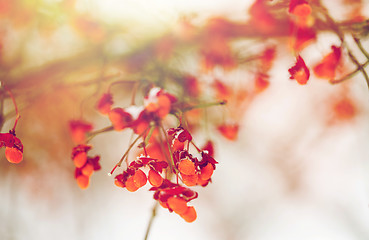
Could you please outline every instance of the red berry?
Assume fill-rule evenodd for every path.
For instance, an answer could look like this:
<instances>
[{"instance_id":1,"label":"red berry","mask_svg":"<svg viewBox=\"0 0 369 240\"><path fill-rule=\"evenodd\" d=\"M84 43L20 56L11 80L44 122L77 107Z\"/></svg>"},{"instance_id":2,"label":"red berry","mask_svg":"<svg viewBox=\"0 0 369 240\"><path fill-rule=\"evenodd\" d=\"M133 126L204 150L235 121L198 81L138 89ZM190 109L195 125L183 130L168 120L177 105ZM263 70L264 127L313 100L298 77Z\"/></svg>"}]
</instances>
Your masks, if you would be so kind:
<instances>
[{"instance_id":1,"label":"red berry","mask_svg":"<svg viewBox=\"0 0 369 240\"><path fill-rule=\"evenodd\" d=\"M20 163L23 159L23 153L19 150L16 148L10 147L6 147L5 152L6 159L11 163Z\"/></svg>"}]
</instances>

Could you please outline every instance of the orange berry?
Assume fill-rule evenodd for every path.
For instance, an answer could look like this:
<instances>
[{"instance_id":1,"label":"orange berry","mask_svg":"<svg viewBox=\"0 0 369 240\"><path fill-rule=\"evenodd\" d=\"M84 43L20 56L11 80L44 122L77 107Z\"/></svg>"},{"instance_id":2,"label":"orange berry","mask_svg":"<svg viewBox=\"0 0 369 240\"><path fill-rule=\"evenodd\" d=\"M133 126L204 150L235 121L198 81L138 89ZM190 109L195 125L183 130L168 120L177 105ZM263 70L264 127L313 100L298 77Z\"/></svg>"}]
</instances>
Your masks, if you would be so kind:
<instances>
[{"instance_id":1,"label":"orange berry","mask_svg":"<svg viewBox=\"0 0 369 240\"><path fill-rule=\"evenodd\" d=\"M149 112L153 112L157 111L158 107L158 104L154 102L150 102L146 104L145 109Z\"/></svg>"},{"instance_id":2,"label":"orange berry","mask_svg":"<svg viewBox=\"0 0 369 240\"><path fill-rule=\"evenodd\" d=\"M126 112L121 108L113 108L108 114L110 120L116 131L119 131L124 129L130 125L132 121L132 115Z\"/></svg>"},{"instance_id":3,"label":"orange berry","mask_svg":"<svg viewBox=\"0 0 369 240\"><path fill-rule=\"evenodd\" d=\"M124 185L121 181L120 181L116 179L115 178L115 182L114 182L117 187L122 187L123 189Z\"/></svg>"},{"instance_id":4,"label":"orange berry","mask_svg":"<svg viewBox=\"0 0 369 240\"><path fill-rule=\"evenodd\" d=\"M158 187L163 183L163 179L159 173L153 170L150 170L148 174L148 178L150 183L153 187Z\"/></svg>"},{"instance_id":5,"label":"orange berry","mask_svg":"<svg viewBox=\"0 0 369 240\"><path fill-rule=\"evenodd\" d=\"M213 84L213 88L215 89L216 94L216 98L220 100L222 100L229 99L232 95L233 93L231 89L221 81L217 79L215 79Z\"/></svg>"},{"instance_id":6,"label":"orange berry","mask_svg":"<svg viewBox=\"0 0 369 240\"><path fill-rule=\"evenodd\" d=\"M213 164L208 163L205 167L201 169L201 172L199 176L201 179L202 180L206 180L210 179L213 173L214 169L212 165Z\"/></svg>"},{"instance_id":7,"label":"orange berry","mask_svg":"<svg viewBox=\"0 0 369 240\"><path fill-rule=\"evenodd\" d=\"M86 140L86 133L87 133L92 130L93 126L90 123L82 121L83 120L72 120L74 121L70 121L69 125L71 133L72 140L73 140L75 144L81 144L85 142Z\"/></svg>"},{"instance_id":8,"label":"orange berry","mask_svg":"<svg viewBox=\"0 0 369 240\"><path fill-rule=\"evenodd\" d=\"M171 145L173 153L174 151L183 150L184 148L184 142L181 142L177 139L179 138L174 138L172 142L172 145Z\"/></svg>"},{"instance_id":9,"label":"orange berry","mask_svg":"<svg viewBox=\"0 0 369 240\"><path fill-rule=\"evenodd\" d=\"M79 175L81 176L78 176L76 180L77 180L77 182L78 186L82 189L86 189L89 185L89 177L84 175Z\"/></svg>"},{"instance_id":10,"label":"orange berry","mask_svg":"<svg viewBox=\"0 0 369 240\"><path fill-rule=\"evenodd\" d=\"M258 75L255 79L254 81L255 91L259 93L266 89L269 85L270 83L267 78L268 77L261 74L258 74Z\"/></svg>"},{"instance_id":11,"label":"orange berry","mask_svg":"<svg viewBox=\"0 0 369 240\"><path fill-rule=\"evenodd\" d=\"M106 93L102 95L98 102L96 107L100 113L105 115L109 113L111 109L112 103L113 105L112 97L110 93Z\"/></svg>"},{"instance_id":12,"label":"orange berry","mask_svg":"<svg viewBox=\"0 0 369 240\"><path fill-rule=\"evenodd\" d=\"M200 178L200 175L199 178L197 180L197 185L202 186L206 186L207 185L209 180L204 180Z\"/></svg>"},{"instance_id":13,"label":"orange berry","mask_svg":"<svg viewBox=\"0 0 369 240\"><path fill-rule=\"evenodd\" d=\"M137 170L133 177L134 184L139 188L145 185L147 181L147 179L146 175L143 171L139 169L140 170Z\"/></svg>"},{"instance_id":14,"label":"orange berry","mask_svg":"<svg viewBox=\"0 0 369 240\"><path fill-rule=\"evenodd\" d=\"M85 165L85 164L87 160L87 156L86 152L81 152L77 154L76 154L73 159L74 163L74 165L78 168L80 168Z\"/></svg>"},{"instance_id":15,"label":"orange berry","mask_svg":"<svg viewBox=\"0 0 369 240\"><path fill-rule=\"evenodd\" d=\"M190 186L195 186L197 184L198 180L198 176L197 174L189 175L181 174L182 178L182 181L185 185Z\"/></svg>"},{"instance_id":16,"label":"orange berry","mask_svg":"<svg viewBox=\"0 0 369 240\"><path fill-rule=\"evenodd\" d=\"M320 78L324 78L330 80L335 78L336 72L337 69L340 64L341 60L341 51L342 51L340 47L332 46L332 52L325 56L320 63L316 65L313 69L314 72L316 76Z\"/></svg>"},{"instance_id":17,"label":"orange berry","mask_svg":"<svg viewBox=\"0 0 369 240\"><path fill-rule=\"evenodd\" d=\"M343 120L348 120L354 117L357 111L356 107L355 106L352 101L348 98L344 98L335 103L334 108L335 117L338 119Z\"/></svg>"},{"instance_id":18,"label":"orange berry","mask_svg":"<svg viewBox=\"0 0 369 240\"><path fill-rule=\"evenodd\" d=\"M309 4L305 3L306 4L300 4L296 6L293 10L293 14L297 16L304 17L306 17L310 15L312 11L312 10Z\"/></svg>"},{"instance_id":19,"label":"orange berry","mask_svg":"<svg viewBox=\"0 0 369 240\"><path fill-rule=\"evenodd\" d=\"M167 201L168 206L176 213L178 214L182 214L186 212L187 210L187 202L181 198L175 197L170 197Z\"/></svg>"},{"instance_id":20,"label":"orange berry","mask_svg":"<svg viewBox=\"0 0 369 240\"><path fill-rule=\"evenodd\" d=\"M131 192L134 192L138 190L139 189L134 182L133 176L132 176L128 178L126 182L126 189Z\"/></svg>"},{"instance_id":21,"label":"orange berry","mask_svg":"<svg viewBox=\"0 0 369 240\"><path fill-rule=\"evenodd\" d=\"M134 127L134 132L139 135L143 134L148 128L149 127L149 123L145 121L141 121L137 123Z\"/></svg>"},{"instance_id":22,"label":"orange berry","mask_svg":"<svg viewBox=\"0 0 369 240\"><path fill-rule=\"evenodd\" d=\"M75 142L73 143L79 144L84 143L86 139L86 131L83 129L75 129L74 131L73 129L71 136L72 134L72 140Z\"/></svg>"},{"instance_id":23,"label":"orange berry","mask_svg":"<svg viewBox=\"0 0 369 240\"><path fill-rule=\"evenodd\" d=\"M188 175L194 175L195 173L195 167L194 163L190 160L189 159L185 159L181 161L178 166L178 170L183 174Z\"/></svg>"},{"instance_id":24,"label":"orange berry","mask_svg":"<svg viewBox=\"0 0 369 240\"><path fill-rule=\"evenodd\" d=\"M229 140L234 141L236 140L238 136L239 126L238 124L224 124L220 126L219 125L218 129L221 134L226 138Z\"/></svg>"},{"instance_id":25,"label":"orange berry","mask_svg":"<svg viewBox=\"0 0 369 240\"><path fill-rule=\"evenodd\" d=\"M296 73L294 75L294 80L295 78L297 82L302 85L306 84L308 80L308 77L306 73L303 69L296 71Z\"/></svg>"},{"instance_id":26,"label":"orange berry","mask_svg":"<svg viewBox=\"0 0 369 240\"><path fill-rule=\"evenodd\" d=\"M158 106L159 104L158 115L159 117L164 118L170 111L171 106L171 102L169 98L168 97L164 95L160 95L159 97L158 95Z\"/></svg>"},{"instance_id":27,"label":"orange berry","mask_svg":"<svg viewBox=\"0 0 369 240\"><path fill-rule=\"evenodd\" d=\"M81 171L82 171L82 174L89 177L91 176L94 170L94 168L92 164L89 163L87 164L83 167Z\"/></svg>"},{"instance_id":28,"label":"orange berry","mask_svg":"<svg viewBox=\"0 0 369 240\"><path fill-rule=\"evenodd\" d=\"M186 211L185 213L184 211L184 213L180 215L185 221L190 223L191 222L195 221L197 217L197 214L195 208L193 206L189 206Z\"/></svg>"},{"instance_id":29,"label":"orange berry","mask_svg":"<svg viewBox=\"0 0 369 240\"><path fill-rule=\"evenodd\" d=\"M107 104L105 104L98 108L98 110L101 114L106 115L110 112L111 108L111 105Z\"/></svg>"},{"instance_id":30,"label":"orange berry","mask_svg":"<svg viewBox=\"0 0 369 240\"><path fill-rule=\"evenodd\" d=\"M309 79L310 75L310 71L306 65L302 57L300 56L298 56L296 60L296 62L294 66L293 66L288 70L291 76L290 75L290 79L295 79L298 83L302 85L306 84Z\"/></svg>"},{"instance_id":31,"label":"orange berry","mask_svg":"<svg viewBox=\"0 0 369 240\"><path fill-rule=\"evenodd\" d=\"M14 148L6 147L5 152L6 159L11 163L18 163L22 161L23 159L23 153L19 150L16 148Z\"/></svg>"}]
</instances>

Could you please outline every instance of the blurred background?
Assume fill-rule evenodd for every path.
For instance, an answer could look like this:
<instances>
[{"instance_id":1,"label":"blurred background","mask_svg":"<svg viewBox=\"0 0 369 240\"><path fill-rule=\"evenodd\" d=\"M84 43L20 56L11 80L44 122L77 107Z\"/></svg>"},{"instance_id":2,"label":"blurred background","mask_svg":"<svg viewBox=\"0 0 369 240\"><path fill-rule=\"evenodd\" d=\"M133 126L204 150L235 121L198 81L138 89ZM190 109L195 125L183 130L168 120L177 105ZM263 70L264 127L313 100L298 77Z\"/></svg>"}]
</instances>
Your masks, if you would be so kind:
<instances>
[{"instance_id":1,"label":"blurred background","mask_svg":"<svg viewBox=\"0 0 369 240\"><path fill-rule=\"evenodd\" d=\"M88 189L81 191L74 178L74 167L70 157L73 146L67 121L83 118L93 122L95 130L109 125L109 119L98 114L95 109L97 97L109 87L104 79L117 80L157 77L155 71L159 69L175 68L196 75L205 84L212 79L219 79L235 90L249 85L255 73L246 67L236 68L230 71L217 68L209 72L203 72L193 51L195 44L191 41L183 40L169 63L147 69L139 76L134 73L151 54L147 47L169 36L183 39L205 26L208 18L217 17L243 22L250 19L249 9L255 1L249 0L186 1L70 0L0 0L0 51L1 81L12 89L21 114L16 133L24 144L24 161L18 165L9 164L1 148L0 177L0 239L8 240L35 239L143 239L155 203L148 185L134 193L116 187L108 174L128 147L131 134L127 132L107 132L96 137L90 142L94 147L91 153L100 155L102 168L93 175ZM288 45L286 37L277 38L267 34L235 43L243 53L251 55L261 51L266 44L276 46L276 58L269 72L269 87L241 103L230 103L229 108L214 109L208 120L212 125L206 126L206 133L199 131L193 135L201 144L210 136L215 146L215 158L219 163L210 183L206 188L195 187L200 197L192 202L197 211L197 221L188 224L177 215L159 207L148 239L277 240L362 240L369 239L369 146L369 92L364 78L360 73L341 84L333 85L312 75L307 85L303 86L289 79L288 69L295 63L295 57ZM302 51L306 63L316 63L329 52L332 44L339 44L339 39L332 33L318 34L316 42ZM225 139L215 126L224 120L225 116L231 116L228 120L240 124L237 139ZM344 1L324 1L332 16L339 21L344 21L349 10ZM125 106L129 104L133 84L118 85L113 89L116 103ZM4 103L4 121L2 132L6 132L13 127L15 113L11 100L7 98ZM343 97L350 100L351 113L337 111L333 105ZM361 14L368 19L369 3L356 1L362 3ZM348 44L362 63L365 59L348 39ZM211 99L214 95L209 88L203 88L203 99ZM347 73L354 68L347 57L342 71ZM171 42L165 42L159 52L165 54ZM369 41L363 37L362 44L369 51Z\"/></svg>"}]
</instances>

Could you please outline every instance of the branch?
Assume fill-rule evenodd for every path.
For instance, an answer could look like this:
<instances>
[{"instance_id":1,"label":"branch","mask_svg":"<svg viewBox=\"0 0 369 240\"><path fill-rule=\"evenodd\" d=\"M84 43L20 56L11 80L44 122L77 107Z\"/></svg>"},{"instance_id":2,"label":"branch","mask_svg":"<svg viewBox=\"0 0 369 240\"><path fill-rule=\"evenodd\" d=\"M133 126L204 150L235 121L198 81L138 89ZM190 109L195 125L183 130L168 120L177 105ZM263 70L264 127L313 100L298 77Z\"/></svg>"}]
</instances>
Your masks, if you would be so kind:
<instances>
[{"instance_id":1,"label":"branch","mask_svg":"<svg viewBox=\"0 0 369 240\"><path fill-rule=\"evenodd\" d=\"M153 221L156 215L157 205L158 207L158 202L156 202L152 210L152 212L147 228L146 233L144 239L145 240L149 239L148 238L148 236L150 232Z\"/></svg>"}]
</instances>

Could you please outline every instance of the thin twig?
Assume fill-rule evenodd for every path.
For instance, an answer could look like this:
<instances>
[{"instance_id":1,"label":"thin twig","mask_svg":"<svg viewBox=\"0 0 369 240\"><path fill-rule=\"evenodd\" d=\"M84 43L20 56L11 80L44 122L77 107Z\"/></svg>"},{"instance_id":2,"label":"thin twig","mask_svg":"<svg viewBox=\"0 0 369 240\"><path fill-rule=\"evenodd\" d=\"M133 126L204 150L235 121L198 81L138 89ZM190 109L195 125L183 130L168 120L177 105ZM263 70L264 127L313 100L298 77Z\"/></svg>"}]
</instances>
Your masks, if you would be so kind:
<instances>
[{"instance_id":1,"label":"thin twig","mask_svg":"<svg viewBox=\"0 0 369 240\"><path fill-rule=\"evenodd\" d=\"M361 43L361 40L357 38L353 35L352 36L353 38L358 47L365 57L369 60L369 54L363 47Z\"/></svg>"},{"instance_id":2,"label":"thin twig","mask_svg":"<svg viewBox=\"0 0 369 240\"><path fill-rule=\"evenodd\" d=\"M335 84L341 83L342 82L346 80L351 78L359 72L361 68L358 67L357 69L346 75L339 79L330 81L330 83ZM368 61L362 64L361 65L362 68L366 67L369 63L369 59Z\"/></svg>"},{"instance_id":3,"label":"thin twig","mask_svg":"<svg viewBox=\"0 0 369 240\"><path fill-rule=\"evenodd\" d=\"M359 70L363 75L366 81L368 87L369 89L369 77L365 70L362 66L358 61L356 58L349 49L346 43L346 48L348 52L348 54L352 62L356 65Z\"/></svg>"},{"instance_id":4,"label":"thin twig","mask_svg":"<svg viewBox=\"0 0 369 240\"><path fill-rule=\"evenodd\" d=\"M165 136L165 138L167 145L170 157L171 163L170 161L171 165L170 163L169 165L171 169L174 173L177 173L177 169L176 169L171 148L167 134L162 124L161 123L160 127L164 136Z\"/></svg>"},{"instance_id":5,"label":"thin twig","mask_svg":"<svg viewBox=\"0 0 369 240\"><path fill-rule=\"evenodd\" d=\"M144 133L149 129L146 129L146 130L135 138L135 139L130 145L124 154L121 158L119 162L117 163L109 174L110 175L112 175L114 171L117 167L120 167L122 163L126 156L128 156L128 154L132 148L141 137L143 137Z\"/></svg>"}]
</instances>

